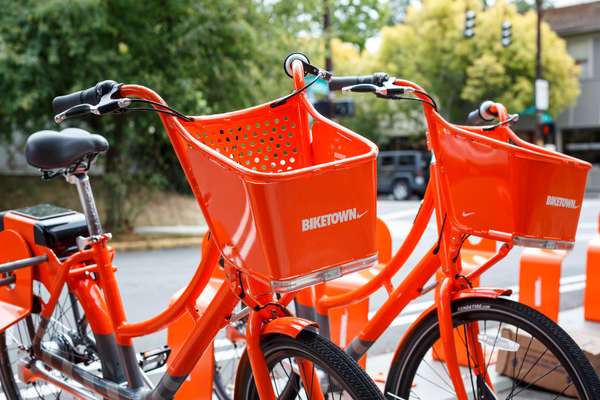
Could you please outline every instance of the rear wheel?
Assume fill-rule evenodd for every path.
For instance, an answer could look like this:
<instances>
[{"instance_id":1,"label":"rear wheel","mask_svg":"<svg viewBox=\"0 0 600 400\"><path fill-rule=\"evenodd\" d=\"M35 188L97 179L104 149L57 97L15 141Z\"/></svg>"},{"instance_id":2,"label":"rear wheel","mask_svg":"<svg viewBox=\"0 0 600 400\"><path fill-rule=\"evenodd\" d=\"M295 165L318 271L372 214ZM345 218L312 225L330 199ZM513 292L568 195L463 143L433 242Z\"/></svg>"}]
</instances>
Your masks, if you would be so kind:
<instances>
[{"instance_id":1,"label":"rear wheel","mask_svg":"<svg viewBox=\"0 0 600 400\"><path fill-rule=\"evenodd\" d=\"M457 346L466 354L465 365L460 368L464 386L470 399L484 400L515 399L559 399L575 397L588 400L600 399L600 382L592 367L579 347L558 325L538 312L522 304L504 299L470 299L454 302L453 307L453 319ZM456 395L445 363L440 361L440 348L433 345L440 337L437 313L432 313L415 329L393 361L386 385L385 393L388 398L403 399L455 399ZM475 346L468 346L467 332L471 332L468 337L475 337L484 355L483 362L477 362L474 353ZM486 383L484 371L490 376L491 384Z\"/></svg>"},{"instance_id":2,"label":"rear wheel","mask_svg":"<svg viewBox=\"0 0 600 400\"><path fill-rule=\"evenodd\" d=\"M271 335L265 338L262 343L263 352L270 372L272 385L276 399L311 399L315 382L309 379L300 379L300 375L315 377L320 385L324 398L329 400L338 399L384 399L382 394L363 369L337 346L321 336L311 331L304 331L295 338L277 334ZM243 354L236 379L235 400L241 400L251 399L259 400L247 353ZM311 371L303 370L303 366L310 365Z\"/></svg>"},{"instance_id":3,"label":"rear wheel","mask_svg":"<svg viewBox=\"0 0 600 400\"><path fill-rule=\"evenodd\" d=\"M77 299L65 290L61 295L42 339L42 347L47 350L102 376L102 363L98 354L95 340ZM40 379L30 382L23 382L19 374L19 369L22 363L28 363L32 353L32 345L34 334L40 322L40 317L36 314L32 314L9 328L0 335L0 380L4 394L8 400L33 399L59 399L64 397L63 391L58 387ZM54 369L47 369L47 373L54 378L67 383L77 388L82 388L75 381L71 380L59 371ZM43 290L37 281L34 285L34 294L41 299Z\"/></svg>"}]
</instances>

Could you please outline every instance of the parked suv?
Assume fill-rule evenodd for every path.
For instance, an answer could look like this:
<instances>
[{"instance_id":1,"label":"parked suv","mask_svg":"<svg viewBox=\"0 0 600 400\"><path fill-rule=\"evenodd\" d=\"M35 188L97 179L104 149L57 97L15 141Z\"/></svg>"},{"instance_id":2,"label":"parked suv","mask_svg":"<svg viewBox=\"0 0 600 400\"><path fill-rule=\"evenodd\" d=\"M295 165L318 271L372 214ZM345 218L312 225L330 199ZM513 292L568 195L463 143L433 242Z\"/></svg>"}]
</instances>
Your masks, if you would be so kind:
<instances>
[{"instance_id":1,"label":"parked suv","mask_svg":"<svg viewBox=\"0 0 600 400\"><path fill-rule=\"evenodd\" d=\"M383 151L379 153L378 160L378 193L391 193L396 200L403 200L407 199L412 195L423 196L429 176L429 167L430 157L429 153L413 150L407 150L403 151Z\"/></svg>"}]
</instances>

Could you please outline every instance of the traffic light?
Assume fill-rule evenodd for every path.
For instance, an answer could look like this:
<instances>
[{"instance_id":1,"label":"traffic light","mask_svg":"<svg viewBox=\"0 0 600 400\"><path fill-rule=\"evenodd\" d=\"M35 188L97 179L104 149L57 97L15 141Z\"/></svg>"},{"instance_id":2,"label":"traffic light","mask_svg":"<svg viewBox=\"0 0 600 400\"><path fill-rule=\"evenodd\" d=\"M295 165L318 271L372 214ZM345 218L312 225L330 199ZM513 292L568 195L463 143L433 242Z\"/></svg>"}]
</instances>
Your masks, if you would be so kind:
<instances>
[{"instance_id":1,"label":"traffic light","mask_svg":"<svg viewBox=\"0 0 600 400\"><path fill-rule=\"evenodd\" d=\"M475 34L475 30L474 32L475 26L476 12L472 10L468 10L465 12L465 16L464 37L467 38L472 38Z\"/></svg>"},{"instance_id":2,"label":"traffic light","mask_svg":"<svg viewBox=\"0 0 600 400\"><path fill-rule=\"evenodd\" d=\"M541 124L541 129L544 137L551 139L554 137L555 131L555 124L552 122L545 122Z\"/></svg>"},{"instance_id":3,"label":"traffic light","mask_svg":"<svg viewBox=\"0 0 600 400\"><path fill-rule=\"evenodd\" d=\"M512 42L512 23L507 20L502 23L501 32L501 42L504 47L508 47Z\"/></svg>"}]
</instances>

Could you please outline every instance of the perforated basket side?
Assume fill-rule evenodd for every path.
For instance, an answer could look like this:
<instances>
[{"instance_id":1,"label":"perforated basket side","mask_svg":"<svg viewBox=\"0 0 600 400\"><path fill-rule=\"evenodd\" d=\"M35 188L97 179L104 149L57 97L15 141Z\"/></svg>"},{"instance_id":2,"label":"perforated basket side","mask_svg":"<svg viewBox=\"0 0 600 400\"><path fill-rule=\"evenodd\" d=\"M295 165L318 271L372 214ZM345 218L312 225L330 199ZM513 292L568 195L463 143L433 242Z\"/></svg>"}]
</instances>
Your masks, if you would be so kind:
<instances>
[{"instance_id":1,"label":"perforated basket side","mask_svg":"<svg viewBox=\"0 0 600 400\"><path fill-rule=\"evenodd\" d=\"M283 172L301 168L309 164L309 157L303 150L310 134L308 130L301 122L303 112L296 102L286 106L273 109L267 105L262 107L244 110L231 117L203 119L199 118L196 122L186 125L189 133L206 145L247 168L258 172Z\"/></svg>"}]
</instances>

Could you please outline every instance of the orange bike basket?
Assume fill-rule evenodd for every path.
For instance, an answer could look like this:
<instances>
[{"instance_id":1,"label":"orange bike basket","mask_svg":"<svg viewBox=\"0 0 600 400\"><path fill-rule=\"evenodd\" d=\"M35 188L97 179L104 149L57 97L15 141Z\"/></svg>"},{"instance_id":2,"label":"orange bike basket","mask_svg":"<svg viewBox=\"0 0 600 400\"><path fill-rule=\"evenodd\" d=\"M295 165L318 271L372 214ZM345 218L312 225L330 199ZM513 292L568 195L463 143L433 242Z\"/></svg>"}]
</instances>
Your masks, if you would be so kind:
<instances>
[{"instance_id":1,"label":"orange bike basket","mask_svg":"<svg viewBox=\"0 0 600 400\"><path fill-rule=\"evenodd\" d=\"M174 118L167 118L166 128L170 136L180 138L186 151L179 155L211 231L224 257L237 268L258 279L269 283L274 291L284 292L340 276L373 265L377 259L375 240L376 208L376 146L365 138L325 118L316 112L302 92L287 99L225 114L194 117L194 122L182 122ZM294 67L296 90L304 85L302 66L298 61Z\"/></svg>"}]
</instances>

